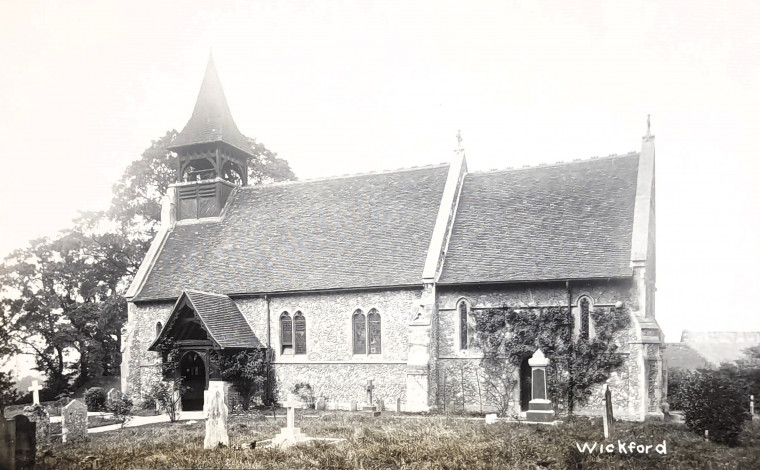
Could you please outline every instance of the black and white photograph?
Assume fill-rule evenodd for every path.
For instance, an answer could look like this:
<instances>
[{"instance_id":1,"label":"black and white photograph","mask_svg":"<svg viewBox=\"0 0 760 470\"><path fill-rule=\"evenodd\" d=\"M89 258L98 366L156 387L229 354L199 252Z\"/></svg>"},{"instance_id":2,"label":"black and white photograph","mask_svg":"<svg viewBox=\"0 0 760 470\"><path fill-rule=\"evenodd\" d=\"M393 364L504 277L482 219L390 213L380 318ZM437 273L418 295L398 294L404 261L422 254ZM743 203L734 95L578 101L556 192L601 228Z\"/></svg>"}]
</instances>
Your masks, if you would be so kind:
<instances>
[{"instance_id":1,"label":"black and white photograph","mask_svg":"<svg viewBox=\"0 0 760 470\"><path fill-rule=\"evenodd\" d=\"M0 1L0 169L0 470L67 469L760 469L760 319L755 302L760 294L760 35L760 5L749 2L446 1L294 0L123 2L113 1Z\"/></svg>"}]
</instances>

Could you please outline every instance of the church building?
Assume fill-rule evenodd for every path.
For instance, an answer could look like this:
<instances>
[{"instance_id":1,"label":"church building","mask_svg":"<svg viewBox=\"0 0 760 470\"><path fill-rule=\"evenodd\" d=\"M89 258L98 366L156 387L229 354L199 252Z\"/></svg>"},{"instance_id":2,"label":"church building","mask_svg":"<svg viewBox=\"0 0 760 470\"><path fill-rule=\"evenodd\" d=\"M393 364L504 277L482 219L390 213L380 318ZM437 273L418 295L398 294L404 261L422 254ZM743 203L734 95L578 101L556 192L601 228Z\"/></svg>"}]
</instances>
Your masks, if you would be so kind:
<instances>
[{"instance_id":1,"label":"church building","mask_svg":"<svg viewBox=\"0 0 760 470\"><path fill-rule=\"evenodd\" d=\"M462 147L445 157L450 163L365 174L249 186L246 168L253 151L232 118L216 69L210 60L191 119L170 146L178 156L177 179L164 198L160 228L127 294L128 318L122 342L122 392L138 402L162 376L160 342L170 337L180 350L179 368L188 388L182 404L187 409L203 407L204 393L221 382L209 362L210 351L268 349L276 385L275 398L282 401L296 384L309 383L314 393L339 409L365 396L365 384L372 379L376 398L395 405L398 397L407 413L441 409L447 397L444 380L457 374L474 387L483 378L474 372L482 357L472 319L478 310L509 307L535 311L552 306L571 309L574 334L595 334L590 311L623 307L630 315L630 324L619 341L624 363L609 379L616 417L638 420L661 415L664 399L661 331L655 319L655 146L648 129L638 153L487 172L469 172ZM532 377L521 369L513 406L515 416L526 410L525 396ZM580 413L601 413L601 392L596 392ZM466 407L478 410L478 397L465 394Z\"/></svg>"}]
</instances>

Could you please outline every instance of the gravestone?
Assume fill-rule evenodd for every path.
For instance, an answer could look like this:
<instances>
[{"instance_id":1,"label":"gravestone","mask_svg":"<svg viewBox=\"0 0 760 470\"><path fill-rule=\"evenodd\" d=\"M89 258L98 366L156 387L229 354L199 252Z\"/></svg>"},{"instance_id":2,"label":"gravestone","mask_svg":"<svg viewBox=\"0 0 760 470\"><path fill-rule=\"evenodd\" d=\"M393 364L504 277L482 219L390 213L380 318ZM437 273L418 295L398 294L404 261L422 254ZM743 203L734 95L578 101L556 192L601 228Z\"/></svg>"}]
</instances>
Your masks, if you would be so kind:
<instances>
[{"instance_id":1,"label":"gravestone","mask_svg":"<svg viewBox=\"0 0 760 470\"><path fill-rule=\"evenodd\" d=\"M373 391L374 389L373 380L368 380L367 384L365 387L367 404L362 407L362 411L375 417L379 416L380 412L376 406L373 406Z\"/></svg>"},{"instance_id":2,"label":"gravestone","mask_svg":"<svg viewBox=\"0 0 760 470\"><path fill-rule=\"evenodd\" d=\"M22 414L15 417L15 466L16 470L33 470L35 466L36 446L36 425L26 416Z\"/></svg>"},{"instance_id":3,"label":"gravestone","mask_svg":"<svg viewBox=\"0 0 760 470\"><path fill-rule=\"evenodd\" d=\"M206 430L204 445L204 449L212 449L220 446L218 445L229 446L229 439L227 431L227 425L228 409L224 402L223 389L217 388L209 398L205 400Z\"/></svg>"},{"instance_id":4,"label":"gravestone","mask_svg":"<svg viewBox=\"0 0 760 470\"><path fill-rule=\"evenodd\" d=\"M752 420L756 419L755 415L754 402L754 395L750 395L750 416L751 420Z\"/></svg>"},{"instance_id":5,"label":"gravestone","mask_svg":"<svg viewBox=\"0 0 760 470\"><path fill-rule=\"evenodd\" d=\"M485 414L485 424L492 424L496 423L497 419L497 414L495 413Z\"/></svg>"},{"instance_id":6,"label":"gravestone","mask_svg":"<svg viewBox=\"0 0 760 470\"><path fill-rule=\"evenodd\" d=\"M547 398L546 369L550 361L545 357L542 351L539 348L527 362L532 369L532 391L532 398L529 403L529 407L526 416L528 421L537 422L550 423L554 421L554 413L551 401Z\"/></svg>"},{"instance_id":7,"label":"gravestone","mask_svg":"<svg viewBox=\"0 0 760 470\"><path fill-rule=\"evenodd\" d=\"M326 408L326 401L324 397L318 397L316 400L315 405L315 409L324 411Z\"/></svg>"},{"instance_id":8,"label":"gravestone","mask_svg":"<svg viewBox=\"0 0 760 470\"><path fill-rule=\"evenodd\" d=\"M117 402L121 399L121 392L115 388L111 388L108 392L106 398L108 404L110 405Z\"/></svg>"},{"instance_id":9,"label":"gravestone","mask_svg":"<svg viewBox=\"0 0 760 470\"><path fill-rule=\"evenodd\" d=\"M33 393L33 404L38 405L40 404L39 396L39 392L43 387L39 384L37 380L32 381L32 386L28 387L28 391L32 391Z\"/></svg>"},{"instance_id":10,"label":"gravestone","mask_svg":"<svg viewBox=\"0 0 760 470\"><path fill-rule=\"evenodd\" d=\"M15 469L15 451L16 429L14 420L7 420L0 414L0 466L5 465L2 469Z\"/></svg>"},{"instance_id":11,"label":"gravestone","mask_svg":"<svg viewBox=\"0 0 760 470\"><path fill-rule=\"evenodd\" d=\"M272 443L273 446L278 446L282 448L286 448L292 445L310 440L307 436L301 433L300 428L295 428L295 406L301 407L302 406L301 402L295 400L292 394L289 394L286 401L282 405L287 408L286 427L281 429L281 432L273 438Z\"/></svg>"},{"instance_id":12,"label":"gravestone","mask_svg":"<svg viewBox=\"0 0 760 470\"><path fill-rule=\"evenodd\" d=\"M357 411L357 400L353 399L350 402L350 411Z\"/></svg>"},{"instance_id":13,"label":"gravestone","mask_svg":"<svg viewBox=\"0 0 760 470\"><path fill-rule=\"evenodd\" d=\"M396 413L401 413L401 399L399 396L396 400Z\"/></svg>"},{"instance_id":14,"label":"gravestone","mask_svg":"<svg viewBox=\"0 0 760 470\"><path fill-rule=\"evenodd\" d=\"M36 429L36 440L38 444L46 444L50 442L50 416L47 410L40 405L32 405L24 408L24 415L28 417L31 421L35 423Z\"/></svg>"},{"instance_id":15,"label":"gravestone","mask_svg":"<svg viewBox=\"0 0 760 470\"><path fill-rule=\"evenodd\" d=\"M87 408L85 404L77 400L72 400L69 404L64 407L62 411L62 442L67 443L82 439L86 439L88 434L87 425Z\"/></svg>"},{"instance_id":16,"label":"gravestone","mask_svg":"<svg viewBox=\"0 0 760 470\"><path fill-rule=\"evenodd\" d=\"M611 393L607 384L604 384L603 390L604 396L605 410L603 418L604 432L604 436L606 440L615 434L615 424L614 420L612 404Z\"/></svg>"}]
</instances>

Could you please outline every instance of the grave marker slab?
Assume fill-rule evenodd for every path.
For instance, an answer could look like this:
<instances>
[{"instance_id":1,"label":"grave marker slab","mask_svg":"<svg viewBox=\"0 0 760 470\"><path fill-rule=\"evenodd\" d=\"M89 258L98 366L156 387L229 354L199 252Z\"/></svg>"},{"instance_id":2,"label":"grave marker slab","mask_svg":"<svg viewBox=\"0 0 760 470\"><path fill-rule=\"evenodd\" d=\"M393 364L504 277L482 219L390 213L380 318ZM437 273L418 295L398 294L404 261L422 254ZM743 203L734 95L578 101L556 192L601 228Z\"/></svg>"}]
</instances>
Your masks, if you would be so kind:
<instances>
[{"instance_id":1,"label":"grave marker slab","mask_svg":"<svg viewBox=\"0 0 760 470\"><path fill-rule=\"evenodd\" d=\"M326 401L324 397L318 397L316 400L315 405L315 409L324 411L326 408Z\"/></svg>"},{"instance_id":2,"label":"grave marker slab","mask_svg":"<svg viewBox=\"0 0 760 470\"><path fill-rule=\"evenodd\" d=\"M108 392L106 397L107 401L107 403L112 404L119 401L121 399L121 395L122 395L120 391L114 388L111 388Z\"/></svg>"},{"instance_id":3,"label":"grave marker slab","mask_svg":"<svg viewBox=\"0 0 760 470\"><path fill-rule=\"evenodd\" d=\"M209 449L216 448L220 445L229 446L229 439L227 431L227 426L228 410L224 400L224 395L223 388L216 388L210 395L210 399L206 400L205 410L206 420L206 432L204 442L204 449Z\"/></svg>"},{"instance_id":4,"label":"grave marker slab","mask_svg":"<svg viewBox=\"0 0 760 470\"><path fill-rule=\"evenodd\" d=\"M396 413L401 413L401 399L399 396L396 400Z\"/></svg>"},{"instance_id":5,"label":"grave marker slab","mask_svg":"<svg viewBox=\"0 0 760 470\"><path fill-rule=\"evenodd\" d=\"M604 436L606 440L615 434L615 425L613 413L612 403L611 392L607 384L604 384L603 390L604 396L605 408L605 412L603 418L604 432Z\"/></svg>"},{"instance_id":6,"label":"grave marker slab","mask_svg":"<svg viewBox=\"0 0 760 470\"><path fill-rule=\"evenodd\" d=\"M36 425L26 416L22 414L15 417L15 460L16 470L33 470L35 466L36 446Z\"/></svg>"},{"instance_id":7,"label":"grave marker slab","mask_svg":"<svg viewBox=\"0 0 760 470\"><path fill-rule=\"evenodd\" d=\"M38 444L46 444L50 442L50 415L46 409L39 405L26 406L24 410L24 415L28 417L31 421L35 423L36 429L36 440Z\"/></svg>"},{"instance_id":8,"label":"grave marker slab","mask_svg":"<svg viewBox=\"0 0 760 470\"><path fill-rule=\"evenodd\" d=\"M357 411L357 404L358 406L357 400L353 399L350 402L350 411Z\"/></svg>"},{"instance_id":9,"label":"grave marker slab","mask_svg":"<svg viewBox=\"0 0 760 470\"><path fill-rule=\"evenodd\" d=\"M490 414L486 414L485 417L485 424L492 424L496 423L497 419L497 415L496 413L492 413Z\"/></svg>"},{"instance_id":10,"label":"grave marker slab","mask_svg":"<svg viewBox=\"0 0 760 470\"><path fill-rule=\"evenodd\" d=\"M62 411L62 442L67 443L82 439L87 439L88 430L87 429L87 408L85 404L77 400L72 400L69 404L64 407Z\"/></svg>"}]
</instances>

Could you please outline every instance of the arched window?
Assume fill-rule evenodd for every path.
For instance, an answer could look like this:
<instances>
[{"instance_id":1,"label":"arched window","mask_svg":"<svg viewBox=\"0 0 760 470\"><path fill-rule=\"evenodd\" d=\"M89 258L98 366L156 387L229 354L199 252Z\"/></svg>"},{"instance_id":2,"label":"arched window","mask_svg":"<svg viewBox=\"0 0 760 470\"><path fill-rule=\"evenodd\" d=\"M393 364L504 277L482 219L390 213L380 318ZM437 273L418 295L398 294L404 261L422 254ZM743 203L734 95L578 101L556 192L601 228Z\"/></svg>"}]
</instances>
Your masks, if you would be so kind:
<instances>
[{"instance_id":1,"label":"arched window","mask_svg":"<svg viewBox=\"0 0 760 470\"><path fill-rule=\"evenodd\" d=\"M590 302L588 297L584 297L579 301L580 309L580 338L587 340L589 339L590 321Z\"/></svg>"},{"instance_id":2,"label":"arched window","mask_svg":"<svg viewBox=\"0 0 760 470\"><path fill-rule=\"evenodd\" d=\"M466 350L471 348L475 330L474 332L473 322L470 318L471 314L470 304L464 299L459 302L457 309L457 327L459 346L460 350Z\"/></svg>"},{"instance_id":3,"label":"arched window","mask_svg":"<svg viewBox=\"0 0 760 470\"><path fill-rule=\"evenodd\" d=\"M299 310L294 316L294 340L295 346L294 350L295 354L306 354L306 325L305 318Z\"/></svg>"},{"instance_id":4,"label":"arched window","mask_svg":"<svg viewBox=\"0 0 760 470\"><path fill-rule=\"evenodd\" d=\"M353 327L353 354L366 354L366 319L361 310L356 310L353 315L352 321Z\"/></svg>"},{"instance_id":5,"label":"arched window","mask_svg":"<svg viewBox=\"0 0 760 470\"><path fill-rule=\"evenodd\" d=\"M381 318L379 313L375 309L371 309L368 315L368 335L369 343L368 354L381 354Z\"/></svg>"},{"instance_id":6,"label":"arched window","mask_svg":"<svg viewBox=\"0 0 760 470\"><path fill-rule=\"evenodd\" d=\"M282 352L292 351L293 345L293 323L291 318L288 312L283 312L280 317L280 326L281 342Z\"/></svg>"},{"instance_id":7,"label":"arched window","mask_svg":"<svg viewBox=\"0 0 760 470\"><path fill-rule=\"evenodd\" d=\"M381 344L382 340L381 335L381 317L379 313L376 309L371 309L369 313L366 317L360 309L357 309L352 316L353 334L353 354L382 354Z\"/></svg>"},{"instance_id":8,"label":"arched window","mask_svg":"<svg viewBox=\"0 0 760 470\"><path fill-rule=\"evenodd\" d=\"M155 328L155 336L157 339L160 334L162 329L162 324L161 322L157 322Z\"/></svg>"}]
</instances>

